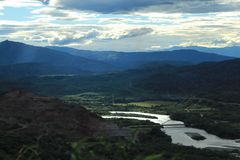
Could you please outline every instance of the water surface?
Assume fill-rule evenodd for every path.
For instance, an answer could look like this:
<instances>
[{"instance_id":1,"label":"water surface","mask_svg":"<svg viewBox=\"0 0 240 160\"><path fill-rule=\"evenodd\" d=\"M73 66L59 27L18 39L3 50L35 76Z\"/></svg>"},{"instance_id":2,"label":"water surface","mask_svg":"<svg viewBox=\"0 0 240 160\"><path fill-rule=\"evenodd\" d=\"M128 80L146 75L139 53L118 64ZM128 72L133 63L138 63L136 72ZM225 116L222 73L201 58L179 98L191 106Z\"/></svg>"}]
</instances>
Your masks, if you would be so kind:
<instances>
[{"instance_id":1,"label":"water surface","mask_svg":"<svg viewBox=\"0 0 240 160\"><path fill-rule=\"evenodd\" d=\"M160 129L172 138L172 143L181 145L186 146L192 146L198 148L203 148L222 149L227 149L231 150L236 149L240 150L240 145L239 140L234 140L224 139L220 138L201 129L186 127L183 122L171 120L170 116L168 115L153 114L149 113L137 112L132 112L114 111L110 111L111 115L107 116L101 116L104 118L116 118L131 119L145 121L150 121L157 124L164 126L162 127L164 128ZM195 140L193 139L188 135L185 133L196 133L206 138L207 139L201 140ZM152 118L148 118L143 116L154 117ZM121 114L121 116L117 115L117 114ZM126 116L122 116L122 115L126 114Z\"/></svg>"}]
</instances>

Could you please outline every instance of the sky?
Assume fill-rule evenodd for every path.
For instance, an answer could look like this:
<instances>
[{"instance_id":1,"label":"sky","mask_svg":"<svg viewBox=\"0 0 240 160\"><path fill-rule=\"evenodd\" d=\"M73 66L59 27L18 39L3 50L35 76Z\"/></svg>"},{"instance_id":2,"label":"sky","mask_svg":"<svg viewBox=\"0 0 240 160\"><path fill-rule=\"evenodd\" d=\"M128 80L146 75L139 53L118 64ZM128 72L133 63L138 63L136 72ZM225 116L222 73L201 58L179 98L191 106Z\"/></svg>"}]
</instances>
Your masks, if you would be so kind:
<instances>
[{"instance_id":1,"label":"sky","mask_svg":"<svg viewBox=\"0 0 240 160\"><path fill-rule=\"evenodd\" d=\"M177 46L196 46L217 48L240 45L240 0L0 0L0 41L7 40L17 41L29 44L41 46L63 46L89 50L135 51L161 50Z\"/></svg>"}]
</instances>

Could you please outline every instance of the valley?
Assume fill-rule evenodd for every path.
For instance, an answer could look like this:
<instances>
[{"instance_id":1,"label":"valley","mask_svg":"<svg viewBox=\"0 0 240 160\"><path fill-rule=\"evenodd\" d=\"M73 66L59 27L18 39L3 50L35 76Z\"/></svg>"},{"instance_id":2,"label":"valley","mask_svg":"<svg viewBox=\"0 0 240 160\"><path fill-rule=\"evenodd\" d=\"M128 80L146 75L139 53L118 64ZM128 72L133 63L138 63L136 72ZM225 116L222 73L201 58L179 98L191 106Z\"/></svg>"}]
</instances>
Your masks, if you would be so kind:
<instances>
[{"instance_id":1,"label":"valley","mask_svg":"<svg viewBox=\"0 0 240 160\"><path fill-rule=\"evenodd\" d=\"M0 160L240 160L240 0L0 0Z\"/></svg>"},{"instance_id":2,"label":"valley","mask_svg":"<svg viewBox=\"0 0 240 160\"><path fill-rule=\"evenodd\" d=\"M107 59L101 61L100 57L94 57L96 53L86 53L90 57L82 57L78 55L55 50L43 48L37 48L35 54L41 56L39 51L48 52L55 56L50 59L46 56L41 63L27 59L28 55L21 53L25 60L20 63L4 64L0 65L0 74L5 76L0 77L0 92L3 96L0 105L4 114L0 115L1 119L2 138L1 142L0 155L7 160L11 160L17 157L21 160L26 160L22 157L31 156L37 158L51 157L74 160L122 160L174 159L181 160L203 159L222 160L239 160L240 118L240 83L240 60L213 54L205 54L189 50L184 50L162 53L138 53L125 54L108 52ZM22 47L23 46L32 49L36 47L10 42L3 42L0 47L6 45ZM139 57L137 62L126 61L125 69L119 62L124 63L126 59L136 59L130 57ZM59 65L58 58L62 59L62 55L67 56L65 65ZM183 52L190 58L186 61L178 58ZM44 148L39 140L44 135L43 144L51 144L50 148ZM25 146L14 147L8 152L8 148L16 144ZM56 152L49 154L46 150L51 150L56 147ZM83 64L72 59L85 59ZM99 70L98 65L105 67ZM164 122L158 118L163 116ZM53 66L49 61L55 61ZM5 106L10 106L11 112ZM117 64L112 68L112 64Z\"/></svg>"},{"instance_id":3,"label":"valley","mask_svg":"<svg viewBox=\"0 0 240 160\"><path fill-rule=\"evenodd\" d=\"M144 101L140 102L120 103L113 103L112 96L106 96L99 94L95 93L95 94L86 93L86 94L71 96L65 96L61 99L69 103L82 104L87 107L86 108L102 115L106 114L110 111L121 111L142 112L158 114L165 114L170 115L172 119L182 121L189 127L199 128L203 129L220 137L230 139L240 139L240 129L239 124L240 118L238 114L239 108L239 104L225 103L206 99L202 99L198 98L176 100L172 99L166 100L166 99L159 101Z\"/></svg>"}]
</instances>

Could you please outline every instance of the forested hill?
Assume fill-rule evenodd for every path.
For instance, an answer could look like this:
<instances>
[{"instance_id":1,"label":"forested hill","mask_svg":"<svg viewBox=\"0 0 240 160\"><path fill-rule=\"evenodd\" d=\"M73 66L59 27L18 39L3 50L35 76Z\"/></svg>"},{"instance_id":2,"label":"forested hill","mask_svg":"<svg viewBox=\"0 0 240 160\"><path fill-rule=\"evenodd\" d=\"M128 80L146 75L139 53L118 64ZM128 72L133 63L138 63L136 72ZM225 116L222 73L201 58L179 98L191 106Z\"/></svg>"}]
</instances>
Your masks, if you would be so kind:
<instances>
[{"instance_id":1,"label":"forested hill","mask_svg":"<svg viewBox=\"0 0 240 160\"><path fill-rule=\"evenodd\" d=\"M84 92L102 92L116 95L121 97L132 96L145 96L150 97L158 95L180 95L197 96L216 99L226 101L235 101L239 102L240 96L240 59L221 62L203 63L198 65L182 66L165 65L161 64L157 65L156 63L145 66L137 69L116 73L88 76L58 76L36 77L21 79L17 81L2 81L1 83L3 87L2 89L6 90L11 87L20 88L26 88L32 91L45 95L54 95L59 96L63 95L76 94Z\"/></svg>"},{"instance_id":2,"label":"forested hill","mask_svg":"<svg viewBox=\"0 0 240 160\"><path fill-rule=\"evenodd\" d=\"M145 73L149 75L143 76L141 80L138 81L136 85L141 88L159 93L163 92L168 93L175 93L199 95L206 97L217 98L223 100L223 101L228 100L239 101L240 85L240 59L235 59L237 60L233 60L215 63L205 63L193 66L177 67L172 67L172 69L164 70L162 67L158 68L151 68L145 69ZM146 73L151 72L151 71L155 73L151 74Z\"/></svg>"}]
</instances>

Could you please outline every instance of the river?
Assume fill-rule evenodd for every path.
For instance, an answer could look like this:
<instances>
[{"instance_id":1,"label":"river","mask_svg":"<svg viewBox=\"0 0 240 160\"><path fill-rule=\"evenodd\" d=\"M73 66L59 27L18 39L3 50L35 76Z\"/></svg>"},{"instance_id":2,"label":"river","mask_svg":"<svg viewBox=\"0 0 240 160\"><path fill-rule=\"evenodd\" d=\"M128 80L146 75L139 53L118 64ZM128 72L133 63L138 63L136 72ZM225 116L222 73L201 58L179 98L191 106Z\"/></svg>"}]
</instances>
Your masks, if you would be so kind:
<instances>
[{"instance_id":1,"label":"river","mask_svg":"<svg viewBox=\"0 0 240 160\"><path fill-rule=\"evenodd\" d=\"M116 118L131 119L146 121L150 121L157 124L164 126L161 130L171 137L172 141L172 143L185 146L192 146L196 148L206 148L220 150L233 150L235 149L240 150L240 145L239 140L234 140L224 139L220 138L201 129L186 127L183 122L171 120L170 116L168 115L153 114L149 113L137 112L132 112L114 111L110 111L111 115L109 116L102 116L103 118L110 119ZM199 136L206 138L202 140L196 140L190 137L191 133L193 135L201 135ZM121 114L121 116L120 116L116 114ZM125 114L126 116L123 115Z\"/></svg>"}]
</instances>

